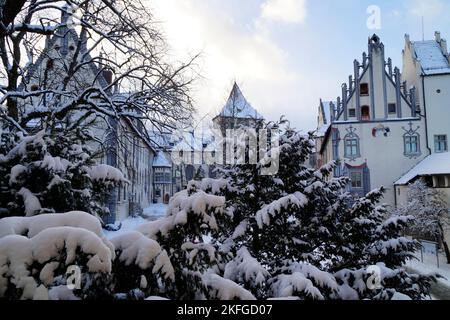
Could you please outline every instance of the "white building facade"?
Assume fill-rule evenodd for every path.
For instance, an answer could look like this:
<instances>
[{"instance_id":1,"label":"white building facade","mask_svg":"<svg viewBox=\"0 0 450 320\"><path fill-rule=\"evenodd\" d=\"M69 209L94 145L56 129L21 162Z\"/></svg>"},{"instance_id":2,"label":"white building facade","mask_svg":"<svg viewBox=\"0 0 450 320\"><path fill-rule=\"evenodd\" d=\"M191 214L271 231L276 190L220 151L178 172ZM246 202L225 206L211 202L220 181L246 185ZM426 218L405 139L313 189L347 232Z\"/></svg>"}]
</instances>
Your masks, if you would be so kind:
<instances>
[{"instance_id":1,"label":"white building facade","mask_svg":"<svg viewBox=\"0 0 450 320\"><path fill-rule=\"evenodd\" d=\"M426 147L429 156L403 176L395 183L398 197L398 204L404 203L407 199L408 185L420 177L424 178L428 185L441 191L446 197L450 206L450 157L449 150L450 124L450 59L446 40L442 38L440 32L435 32L435 40L411 41L409 35L405 35L405 47L403 51L403 80L406 85L417 88L417 99L418 107L426 120L426 126L423 133L426 137Z\"/></svg>"},{"instance_id":2,"label":"white building facade","mask_svg":"<svg viewBox=\"0 0 450 320\"><path fill-rule=\"evenodd\" d=\"M349 82L342 85L342 96L338 98L335 104L321 102L319 109L323 114L319 118L319 131L323 132L317 146L319 164L323 164L335 159L338 165L334 173L335 176L348 176L351 180L347 191L357 196L362 196L371 190L382 186L386 188L384 203L394 206L396 202L396 195L394 184L400 177L428 155L426 148L425 121L416 107L416 95L414 87L409 89L402 84L400 70L392 66L391 59L385 59L384 45L378 36L374 35L368 40L368 53L363 53L362 61L354 60L354 74L349 77ZM329 113L328 125L323 120Z\"/></svg>"}]
</instances>

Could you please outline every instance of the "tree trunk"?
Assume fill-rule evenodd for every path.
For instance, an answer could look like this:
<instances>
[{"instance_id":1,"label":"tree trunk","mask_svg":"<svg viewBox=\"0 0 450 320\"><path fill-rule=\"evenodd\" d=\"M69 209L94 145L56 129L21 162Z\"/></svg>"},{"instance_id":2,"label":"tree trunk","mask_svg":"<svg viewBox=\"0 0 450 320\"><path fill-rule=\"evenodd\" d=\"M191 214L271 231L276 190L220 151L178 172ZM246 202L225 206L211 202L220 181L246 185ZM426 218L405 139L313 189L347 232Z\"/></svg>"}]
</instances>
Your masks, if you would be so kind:
<instances>
[{"instance_id":1,"label":"tree trunk","mask_svg":"<svg viewBox=\"0 0 450 320\"><path fill-rule=\"evenodd\" d=\"M450 264L450 250L448 245L445 239L444 232L444 230L441 224L442 223L437 224L439 225L440 235L440 239L443 245L446 256L447 262L447 264Z\"/></svg>"},{"instance_id":2,"label":"tree trunk","mask_svg":"<svg viewBox=\"0 0 450 320\"><path fill-rule=\"evenodd\" d=\"M4 35L9 24L11 24L22 8L26 2L26 0L6 0L4 4L1 9L2 13L0 17L1 18L0 33L0 34Z\"/></svg>"},{"instance_id":3,"label":"tree trunk","mask_svg":"<svg viewBox=\"0 0 450 320\"><path fill-rule=\"evenodd\" d=\"M443 238L442 242L443 242L444 249L446 256L447 260L447 264L450 264L450 251L448 246L445 240Z\"/></svg>"}]
</instances>

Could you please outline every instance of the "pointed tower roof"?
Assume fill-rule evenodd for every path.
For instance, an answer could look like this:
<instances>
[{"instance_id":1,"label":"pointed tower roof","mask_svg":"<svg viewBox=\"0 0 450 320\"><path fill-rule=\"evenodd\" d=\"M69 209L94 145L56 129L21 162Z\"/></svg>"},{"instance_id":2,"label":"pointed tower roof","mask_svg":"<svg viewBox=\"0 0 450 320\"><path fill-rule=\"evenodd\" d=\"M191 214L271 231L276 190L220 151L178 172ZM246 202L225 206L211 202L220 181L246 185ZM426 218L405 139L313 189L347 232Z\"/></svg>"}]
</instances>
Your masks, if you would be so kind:
<instances>
[{"instance_id":1,"label":"pointed tower roof","mask_svg":"<svg viewBox=\"0 0 450 320\"><path fill-rule=\"evenodd\" d=\"M238 118L249 119L256 119L260 120L264 119L262 115L258 113L258 111L251 106L246 99L243 94L236 82L235 82L227 102L223 108L219 116L224 117Z\"/></svg>"}]
</instances>

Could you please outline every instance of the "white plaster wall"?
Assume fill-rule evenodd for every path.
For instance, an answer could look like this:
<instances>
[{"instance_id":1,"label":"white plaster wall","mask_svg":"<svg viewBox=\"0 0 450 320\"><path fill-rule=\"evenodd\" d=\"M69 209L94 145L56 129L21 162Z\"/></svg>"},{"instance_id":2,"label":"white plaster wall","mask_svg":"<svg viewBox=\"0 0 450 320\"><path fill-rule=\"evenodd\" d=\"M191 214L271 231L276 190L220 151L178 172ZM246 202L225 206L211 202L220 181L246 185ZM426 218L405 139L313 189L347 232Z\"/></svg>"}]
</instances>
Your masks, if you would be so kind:
<instances>
[{"instance_id":1,"label":"white plaster wall","mask_svg":"<svg viewBox=\"0 0 450 320\"><path fill-rule=\"evenodd\" d=\"M426 114L428 126L429 139L429 145L433 153L435 152L434 147L434 135L438 135L443 134L447 135L447 140L449 143L450 135L450 75L437 75L433 76L425 77L425 88L426 110ZM441 93L437 93L439 89Z\"/></svg>"},{"instance_id":2,"label":"white plaster wall","mask_svg":"<svg viewBox=\"0 0 450 320\"><path fill-rule=\"evenodd\" d=\"M402 127L409 129L409 121L389 121L378 123L364 123L342 124L336 125L340 132L341 140L339 144L339 157L346 163L352 166L359 166L366 163L370 171L370 189L374 189L383 186L387 189L385 196L384 202L390 205L395 205L395 196L393 183L410 170L427 155L425 148L425 136L423 131L424 125L423 120L413 122L413 128L420 126L419 130L422 155L410 159L404 155L404 146L403 135L405 132ZM344 158L345 147L344 138L347 133L346 129L352 126L356 129L355 134L359 135L360 143L360 151L361 157L353 161ZM372 129L380 124L390 129L390 133L387 138L382 135L375 137L372 136Z\"/></svg>"}]
</instances>

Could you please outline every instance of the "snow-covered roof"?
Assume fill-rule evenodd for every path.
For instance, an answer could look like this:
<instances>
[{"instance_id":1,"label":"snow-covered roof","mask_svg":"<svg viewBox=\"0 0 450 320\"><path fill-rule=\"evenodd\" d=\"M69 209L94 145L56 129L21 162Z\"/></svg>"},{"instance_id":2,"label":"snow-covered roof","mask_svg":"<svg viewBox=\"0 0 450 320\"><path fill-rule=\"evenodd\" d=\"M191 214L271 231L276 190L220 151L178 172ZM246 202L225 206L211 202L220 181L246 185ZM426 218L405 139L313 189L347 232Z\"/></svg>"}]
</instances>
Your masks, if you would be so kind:
<instances>
[{"instance_id":1,"label":"snow-covered roof","mask_svg":"<svg viewBox=\"0 0 450 320\"><path fill-rule=\"evenodd\" d=\"M169 162L163 152L159 151L157 154L154 158L153 165L153 167L172 167L171 163Z\"/></svg>"},{"instance_id":2,"label":"snow-covered roof","mask_svg":"<svg viewBox=\"0 0 450 320\"><path fill-rule=\"evenodd\" d=\"M445 55L440 45L437 41L433 40L429 40L427 41L421 41L413 42L413 44L416 56L422 67L424 75L428 75L445 74L450 73L450 64Z\"/></svg>"},{"instance_id":3,"label":"snow-covered roof","mask_svg":"<svg viewBox=\"0 0 450 320\"><path fill-rule=\"evenodd\" d=\"M419 163L401 178L395 182L395 185L404 185L409 183L410 181L419 176L424 176L446 174L450 174L450 151L445 153L436 153L431 155L427 157Z\"/></svg>"},{"instance_id":4,"label":"snow-covered roof","mask_svg":"<svg viewBox=\"0 0 450 320\"><path fill-rule=\"evenodd\" d=\"M176 138L172 134L168 132L164 133L159 132L155 130L150 130L148 131L149 137L153 145L158 149L170 150L174 147Z\"/></svg>"},{"instance_id":5,"label":"snow-covered roof","mask_svg":"<svg viewBox=\"0 0 450 320\"><path fill-rule=\"evenodd\" d=\"M329 101L322 101L321 104L321 110L323 117L323 123L319 123L319 125L316 134L319 137L324 137L326 133L330 127L331 123L331 106L335 106L336 104L335 102Z\"/></svg>"},{"instance_id":6,"label":"snow-covered roof","mask_svg":"<svg viewBox=\"0 0 450 320\"><path fill-rule=\"evenodd\" d=\"M326 124L321 126L317 129L316 136L319 137L324 137L326 133L330 127L330 125Z\"/></svg>"},{"instance_id":7,"label":"snow-covered roof","mask_svg":"<svg viewBox=\"0 0 450 320\"><path fill-rule=\"evenodd\" d=\"M242 93L238 85L234 82L233 88L227 101L220 114L220 116L225 117L239 118L248 119L256 119L261 120L265 118L255 110L248 102Z\"/></svg>"},{"instance_id":8,"label":"snow-covered roof","mask_svg":"<svg viewBox=\"0 0 450 320\"><path fill-rule=\"evenodd\" d=\"M323 107L324 119L326 124L331 124L331 108L332 104L334 107L335 103L336 102L328 101L324 101L326 102L322 102Z\"/></svg>"}]
</instances>

